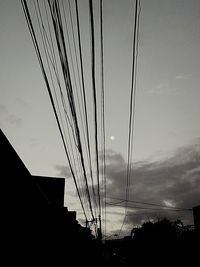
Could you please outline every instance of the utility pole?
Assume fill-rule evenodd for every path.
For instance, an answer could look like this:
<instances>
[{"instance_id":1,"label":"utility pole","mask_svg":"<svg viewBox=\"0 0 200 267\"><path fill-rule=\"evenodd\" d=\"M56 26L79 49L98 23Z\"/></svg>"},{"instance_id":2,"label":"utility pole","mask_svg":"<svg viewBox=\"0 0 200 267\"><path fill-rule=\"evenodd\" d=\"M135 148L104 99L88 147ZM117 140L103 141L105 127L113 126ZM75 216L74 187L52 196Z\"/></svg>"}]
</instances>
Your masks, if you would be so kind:
<instances>
[{"instance_id":1,"label":"utility pole","mask_svg":"<svg viewBox=\"0 0 200 267\"><path fill-rule=\"evenodd\" d=\"M101 219L101 215L99 215L99 221L100 227L98 229L98 238L101 243L102 240L102 228Z\"/></svg>"}]
</instances>

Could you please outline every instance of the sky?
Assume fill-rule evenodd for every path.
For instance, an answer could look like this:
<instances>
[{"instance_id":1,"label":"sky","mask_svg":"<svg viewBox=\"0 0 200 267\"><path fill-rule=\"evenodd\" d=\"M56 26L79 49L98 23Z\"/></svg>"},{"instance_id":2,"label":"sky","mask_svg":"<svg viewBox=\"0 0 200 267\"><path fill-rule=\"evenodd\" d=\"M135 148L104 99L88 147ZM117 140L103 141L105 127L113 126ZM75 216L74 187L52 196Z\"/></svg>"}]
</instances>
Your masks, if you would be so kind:
<instances>
[{"instance_id":1,"label":"sky","mask_svg":"<svg viewBox=\"0 0 200 267\"><path fill-rule=\"evenodd\" d=\"M133 146L133 170L131 178L131 196L133 200L166 204L181 207L191 207L200 203L200 107L199 103L200 95L200 0L141 0L137 78L136 103ZM66 177L66 193L65 204L71 209L80 210L72 179L68 169L68 165L53 112L33 47L22 9L20 1L6 0L0 0L0 34L1 38L0 55L0 124L3 131L31 173L35 175ZM105 84L105 109L107 164L108 194L119 198L124 197L127 157L128 123L131 79L132 46L134 14L134 0L106 0L104 4L103 24L104 28L104 62ZM83 50L83 58L85 71L89 116L89 120L92 121L91 79L89 75L91 70L89 36L88 1L82 0L79 4ZM123 221L123 208L108 207L107 219L108 231L115 233ZM143 216L141 211L129 210L130 215L127 220L127 232L132 225L138 224L152 215ZM97 51L98 54L98 1L94 1ZM169 214L173 219L179 216L187 223L192 224L191 214L181 213L173 215ZM97 73L99 70L99 59L97 55ZM99 85L99 76L97 76L97 85Z\"/></svg>"}]
</instances>

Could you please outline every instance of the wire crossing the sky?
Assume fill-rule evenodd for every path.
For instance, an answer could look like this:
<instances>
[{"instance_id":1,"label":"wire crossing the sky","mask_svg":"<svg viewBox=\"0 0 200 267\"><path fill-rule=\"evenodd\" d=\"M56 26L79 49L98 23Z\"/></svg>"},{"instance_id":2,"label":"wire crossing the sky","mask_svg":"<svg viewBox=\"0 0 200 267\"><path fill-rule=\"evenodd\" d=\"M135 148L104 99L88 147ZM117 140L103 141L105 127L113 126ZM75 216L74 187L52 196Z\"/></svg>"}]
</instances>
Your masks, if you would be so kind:
<instances>
[{"instance_id":1,"label":"wire crossing the sky","mask_svg":"<svg viewBox=\"0 0 200 267\"><path fill-rule=\"evenodd\" d=\"M110 162L109 152L106 148L107 135L114 127L108 123L109 113L107 113L107 96L113 91L108 88L113 86L111 79L113 72L117 72L114 65L113 71L110 64L106 64L109 58L112 58L115 52L110 57L108 53L110 48L107 26L113 26L112 20L103 19L107 14L108 1L99 0L87 0L87 5L80 0L42 0L21 0L22 6L34 48L48 93L61 140L67 159L65 166L74 182L75 188L80 205L77 210L86 222L86 226L92 227L98 237L107 236L107 230L109 223L107 218L109 213L116 208L124 211L123 218L119 232L120 236L125 224L127 216L131 216L130 209L149 211L153 213L158 212L192 212L191 208L172 207L160 203L153 203L146 201L134 200L134 190L133 183L134 171L133 164L136 103L137 83L137 71L141 5L140 0L130 0L132 6L131 15L132 21L130 25L132 33L130 64L130 82L128 106L128 115L125 119L128 131L127 140L127 163L125 167L124 188L120 188L115 194L121 198L109 196L113 177L110 171L113 166ZM120 47L120 37L116 42L116 47ZM133 211L133 216L144 214ZM133 188L131 193L130 188Z\"/></svg>"},{"instance_id":2,"label":"wire crossing the sky","mask_svg":"<svg viewBox=\"0 0 200 267\"><path fill-rule=\"evenodd\" d=\"M40 51L35 33L30 15L27 4L26 0L21 0L22 5L25 16L28 26L31 36L35 50L41 69L42 73L48 92L53 109L56 119L58 127L60 132L64 147L65 151L68 161L70 169L72 174L77 192L81 205L84 215L86 219L87 220L86 212L81 198L80 193L74 172L72 168L71 162L69 156L65 142L64 136L62 130L59 120L58 116L54 102L50 87L46 72L44 66Z\"/></svg>"},{"instance_id":3,"label":"wire crossing the sky","mask_svg":"<svg viewBox=\"0 0 200 267\"><path fill-rule=\"evenodd\" d=\"M63 74L64 79L67 92L68 100L73 121L75 130L78 149L80 155L84 178L86 186L86 192L92 217L94 220L94 217L91 200L88 184L85 166L80 135L80 131L79 129L76 111L74 99L74 95L73 93L69 68L65 43L63 30L61 16L59 5L60 4L56 1L48 1L51 12L54 29L55 34L61 63Z\"/></svg>"},{"instance_id":4,"label":"wire crossing the sky","mask_svg":"<svg viewBox=\"0 0 200 267\"><path fill-rule=\"evenodd\" d=\"M91 49L92 57L91 55L92 63L92 80L93 92L94 110L94 115L95 133L95 144L96 160L97 178L97 187L98 195L99 213L100 231L101 233L101 208L100 189L99 170L99 165L98 146L98 133L97 114L97 103L96 88L95 69L95 47L94 28L94 24L93 5L93 1L91 0L89 0L89 7L90 17L91 35Z\"/></svg>"},{"instance_id":5,"label":"wire crossing the sky","mask_svg":"<svg viewBox=\"0 0 200 267\"><path fill-rule=\"evenodd\" d=\"M131 173L131 168L132 152L133 146L132 148L133 136L134 123L135 115L136 93L136 83L135 85L136 79L137 58L138 34L139 28L140 5L140 0L135 0L134 24L133 31L133 36L132 57L132 72L131 85L130 96L129 117L128 138L127 166L126 177L125 204L125 212L124 219L121 226L119 233L120 236L122 230L125 223L127 212L127 202L129 198L130 179Z\"/></svg>"},{"instance_id":6,"label":"wire crossing the sky","mask_svg":"<svg viewBox=\"0 0 200 267\"><path fill-rule=\"evenodd\" d=\"M107 202L107 204L112 205L118 205L125 202L132 203L140 204L148 206L152 206L161 207L167 209L175 210L178 211L178 210L183 211L190 211L193 209L189 208L175 207L164 205L153 203L138 201L134 201L130 200L126 201L125 199L112 197L107 197L110 199L117 200L120 202L113 203ZM141 208L144 208L142 205ZM131 207L132 209L132 206L128 206ZM151 209L153 209L152 207ZM161 210L163 210L162 208Z\"/></svg>"},{"instance_id":7,"label":"wire crossing the sky","mask_svg":"<svg viewBox=\"0 0 200 267\"><path fill-rule=\"evenodd\" d=\"M104 47L103 28L103 0L100 0L100 36L101 42L100 40L101 46L101 117L102 137L102 186L104 194L103 198L101 199L104 199L104 235L106 238L106 226L107 216L106 211L107 213L106 206L106 189L107 191L106 184L106 141L105 122L105 97L104 78Z\"/></svg>"},{"instance_id":8,"label":"wire crossing the sky","mask_svg":"<svg viewBox=\"0 0 200 267\"><path fill-rule=\"evenodd\" d=\"M91 79L92 83L91 90L93 108L91 113L93 120L89 125L88 98L89 92L86 83L84 67L83 47L81 33L81 26L78 0L66 2L62 0L52 0L42 1L34 0L28 4L26 0L21 0L22 6L40 66L50 99L68 162L82 210L86 220L86 226L90 221L95 227L96 231L97 223L101 234L102 232L102 209L104 209L104 233L106 236L106 171L105 142L106 138L105 133L105 100L104 77L104 50L103 27L103 1L99 0L99 19L98 23L99 27L99 43L96 47L96 34L94 10L93 1L88 0L89 14L89 34L91 38L91 52L90 56L91 60ZM100 73L96 74L96 49L99 49L100 63ZM91 137L94 142L94 146L96 169L93 165L94 160L92 155L91 142ZM100 83L99 90L101 97L98 98L96 75L100 77ZM99 147L101 147L102 159L102 169L100 169L99 160ZM101 142L97 139L101 136ZM97 209L98 211L98 222L97 219ZM98 118L98 111L100 115ZM88 161L84 159L87 157Z\"/></svg>"},{"instance_id":9,"label":"wire crossing the sky","mask_svg":"<svg viewBox=\"0 0 200 267\"><path fill-rule=\"evenodd\" d=\"M88 123L87 104L86 98L85 85L84 77L83 64L82 52L81 39L80 26L79 17L78 4L77 0L75 0L76 17L77 25L78 44L79 50L80 64L81 70L81 74L82 88L84 104L85 121L86 127L87 145L88 146L90 171L92 185L92 189L95 205L97 208L96 195L94 187L94 181L92 168L91 151L90 146L89 127Z\"/></svg>"}]
</instances>

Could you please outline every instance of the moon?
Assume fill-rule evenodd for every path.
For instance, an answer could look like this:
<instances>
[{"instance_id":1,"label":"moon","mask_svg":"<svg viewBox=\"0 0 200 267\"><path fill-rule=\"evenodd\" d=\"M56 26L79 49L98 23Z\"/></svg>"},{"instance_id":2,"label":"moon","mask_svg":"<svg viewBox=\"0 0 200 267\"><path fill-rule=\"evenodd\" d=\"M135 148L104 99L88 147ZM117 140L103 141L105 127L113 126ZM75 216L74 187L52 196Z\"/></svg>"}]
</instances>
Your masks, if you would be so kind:
<instances>
[{"instance_id":1,"label":"moon","mask_svg":"<svg viewBox=\"0 0 200 267\"><path fill-rule=\"evenodd\" d=\"M114 141L115 140L115 136L111 135L113 136L110 136L111 141Z\"/></svg>"}]
</instances>

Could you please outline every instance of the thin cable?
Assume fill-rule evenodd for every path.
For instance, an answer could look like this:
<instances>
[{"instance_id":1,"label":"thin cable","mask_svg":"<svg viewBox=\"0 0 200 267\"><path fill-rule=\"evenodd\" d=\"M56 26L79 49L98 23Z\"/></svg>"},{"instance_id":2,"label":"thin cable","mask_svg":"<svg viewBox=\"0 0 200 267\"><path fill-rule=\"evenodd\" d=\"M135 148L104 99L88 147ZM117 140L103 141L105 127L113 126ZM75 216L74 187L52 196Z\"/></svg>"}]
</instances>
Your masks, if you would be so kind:
<instances>
[{"instance_id":1,"label":"thin cable","mask_svg":"<svg viewBox=\"0 0 200 267\"><path fill-rule=\"evenodd\" d=\"M78 148L78 150L80 154L83 171L85 182L86 187L86 191L91 212L92 218L94 218L91 200L88 184L87 179L84 161L82 146L80 137L80 133L77 118L75 106L74 97L72 89L71 79L69 70L69 66L67 56L65 43L61 17L59 4L56 0L52 1L52 3L48 0L51 12L54 28L57 43L63 74L64 80L65 82L68 99L71 112L73 120L76 133Z\"/></svg>"},{"instance_id":2,"label":"thin cable","mask_svg":"<svg viewBox=\"0 0 200 267\"><path fill-rule=\"evenodd\" d=\"M72 145L71 136L72 135L68 134L69 139L70 149L68 144L65 130L61 114L58 101L57 95L53 79L48 57L50 55L45 51L48 50L46 39L48 38L46 33L42 17L40 7L38 0L37 1L37 6L38 8L37 9L34 1L34 3L36 14L38 21L40 31L43 43L46 59L50 75L55 97L59 115L61 121L61 125L63 130L67 148L71 161L73 161L74 171L77 177L81 175L80 166L78 169L76 163L75 165L76 159L75 161L74 153ZM77 184L79 188L80 194L84 200L85 204L85 206L87 202L85 201L83 189L83 183L80 187L79 179L82 183L83 182L81 178L77 179ZM68 123L69 123L65 116L66 123L68 132L69 134L69 127ZM55 72L55 60L51 61L52 65L53 63L53 68ZM58 85L60 90L61 90L60 81L58 81ZM53 48L53 45L50 39L50 43L52 46ZM63 109L65 110L65 106L63 105ZM70 156L70 152L68 151L71 151L71 156ZM43 26L40 26L40 22L41 24ZM59 79L59 77L55 77L58 79ZM47 13L46 11L46 15L47 17ZM75 150L76 152L78 151L76 150ZM61 103L64 104L63 102Z\"/></svg>"},{"instance_id":3,"label":"thin cable","mask_svg":"<svg viewBox=\"0 0 200 267\"><path fill-rule=\"evenodd\" d=\"M91 151L90 144L89 127L88 123L87 104L86 98L85 85L84 77L83 64L82 52L81 39L80 26L79 17L79 13L77 0L75 0L76 15L77 23L77 32L78 36L79 54L81 71L82 89L83 94L84 106L85 119L86 129L87 143L89 155L89 160L90 158L89 164L90 168L90 172L92 187L93 194L94 198L95 206L97 207L96 199L96 195L94 187L94 181L92 168Z\"/></svg>"},{"instance_id":4,"label":"thin cable","mask_svg":"<svg viewBox=\"0 0 200 267\"><path fill-rule=\"evenodd\" d=\"M69 155L71 159L72 162L73 160L74 170L78 176L78 172L76 167L74 154L72 146L71 136L70 134L68 135L69 139L70 146L70 150L69 150L69 146L68 146L66 134L62 118L59 106L59 104L55 87L53 79L52 74L49 63L48 56L50 54L47 54L46 50L48 50L47 44L46 42L46 38L48 38L46 34L42 17L40 7L38 0L37 1L38 12L35 3L34 1L34 3L36 14L38 21L40 31L43 43L46 59L50 75L51 79L57 106L61 122L62 128L64 132L64 136L66 141L66 144ZM69 128L67 119L65 115L67 128L69 133ZM55 69L55 60L53 63L51 60L51 62L54 66L54 71ZM60 81L58 82L59 88L61 91ZM65 107L63 102L62 100L63 108L65 111ZM71 152L72 156L70 156L70 152L68 151L72 151ZM41 26L40 27L40 22L43 25ZM80 188L79 184L78 183L79 188ZM66 115L66 111L65 114ZM78 178L77 181L78 182ZM62 95L61 96L62 98Z\"/></svg>"},{"instance_id":5,"label":"thin cable","mask_svg":"<svg viewBox=\"0 0 200 267\"><path fill-rule=\"evenodd\" d=\"M52 48L53 55L53 59L50 58L50 61L52 65L57 81L57 82L59 89L62 103L64 111L66 123L68 128L68 124L69 124L72 132L73 138L76 146L77 148L76 138L75 140L75 135L72 123L69 117L67 110L67 108L64 96L63 94L61 85L59 75L58 68L56 60L55 51L52 38L52 34L51 33L49 21L47 11L46 5L46 1L44 0L44 3L46 15L48 27L49 32L50 36L50 41ZM43 26L45 34L46 32ZM48 41L48 37L46 37L47 39ZM68 131L69 133L69 130ZM70 137L70 134L69 135Z\"/></svg>"},{"instance_id":6,"label":"thin cable","mask_svg":"<svg viewBox=\"0 0 200 267\"><path fill-rule=\"evenodd\" d=\"M139 0L138 5L139 5L138 14L137 28L136 39L135 56L135 62L134 75L134 79L133 83L134 89L133 108L132 126L131 129L131 136L130 151L131 149L130 156L130 165L129 172L131 176L132 167L132 163L131 165L132 160L133 148L133 137L135 121L135 117L136 103L136 97L137 83L137 79L138 61L138 56L139 38L140 20L141 7L140 0Z\"/></svg>"},{"instance_id":7,"label":"thin cable","mask_svg":"<svg viewBox=\"0 0 200 267\"><path fill-rule=\"evenodd\" d=\"M154 217L159 215L162 214L166 214L167 211L167 213L180 212L187 212L184 210L177 210L179 211L173 210L164 210L157 212L158 211L154 211L145 213L141 213L127 214L128 217L133 216L146 216L144 215L149 216L154 216ZM191 211L193 210L189 210L187 211Z\"/></svg>"},{"instance_id":8,"label":"thin cable","mask_svg":"<svg viewBox=\"0 0 200 267\"><path fill-rule=\"evenodd\" d=\"M49 83L43 63L37 40L30 15L27 4L27 1L25 0L21 0L22 7L24 12L27 23L30 33L35 50L41 69L45 83L47 88L51 103L53 108L54 114L56 118L58 128L61 135L62 140L67 158L75 185L78 195L81 205L85 217L87 221L87 218L86 213L83 205L79 190L77 184L77 183L72 167L67 149L61 127L58 117L54 102L50 87Z\"/></svg>"},{"instance_id":9,"label":"thin cable","mask_svg":"<svg viewBox=\"0 0 200 267\"><path fill-rule=\"evenodd\" d=\"M70 41L69 32L67 24L66 14L64 5L62 0L62 5L64 17L64 20L66 28L67 38L69 46L69 50L70 54L72 69L74 78L76 93L78 103L78 107L81 121L81 125L83 130L83 137L87 153L88 165L89 163L89 154L87 150L87 145L86 138L85 129L83 121L83 115L82 117L81 106L83 111L84 111L84 107L82 93L81 96L81 101L79 99L78 89L75 72L74 64L72 54L71 46ZM73 20L72 19L71 8L70 1L68 1L70 13L70 19L72 31L73 43L75 52L75 56L76 66L78 75L78 79L80 90L81 88L81 86L80 77L78 63L76 47L75 39L74 34ZM81 104L79 103L81 102Z\"/></svg>"},{"instance_id":10,"label":"thin cable","mask_svg":"<svg viewBox=\"0 0 200 267\"><path fill-rule=\"evenodd\" d=\"M131 147L131 137L133 129L133 125L135 110L135 88L137 87L134 87L135 71L136 51L136 43L137 29L138 19L139 21L138 12L138 0L135 0L135 8L134 21L133 38L132 57L132 71L131 90L130 101L129 114L130 112L129 119L129 125L128 144L128 155L127 166L126 185L126 191L125 196L126 200L125 205L125 212L124 219L122 225L120 229L119 235L120 235L122 230L125 223L126 216L127 210L127 201L129 198L130 177L130 170L131 161L130 163Z\"/></svg>"},{"instance_id":11,"label":"thin cable","mask_svg":"<svg viewBox=\"0 0 200 267\"><path fill-rule=\"evenodd\" d=\"M103 179L102 180L103 184L104 198L104 236L106 236L106 222L107 218L106 213L106 189L107 191L106 184L106 167L105 148L106 139L105 126L105 97L104 78L104 48L103 29L103 2L104 1L100 0L100 29L101 49L101 101L102 113L101 111L102 117L102 132L103 137L102 154L102 161L103 165L102 172Z\"/></svg>"},{"instance_id":12,"label":"thin cable","mask_svg":"<svg viewBox=\"0 0 200 267\"><path fill-rule=\"evenodd\" d=\"M176 209L187 210L191 208L172 207L170 207L166 205L164 205L153 203L146 202L136 201L129 200L126 202L129 202L134 203L147 205L160 207L167 208ZM107 197L110 199L125 201L126 201L125 199L112 197Z\"/></svg>"},{"instance_id":13,"label":"thin cable","mask_svg":"<svg viewBox=\"0 0 200 267\"><path fill-rule=\"evenodd\" d=\"M93 94L94 112L95 133L95 145L96 159L97 177L98 198L99 206L99 213L100 233L102 233L101 220L101 207L100 190L99 171L99 167L98 148L98 133L97 114L97 107L96 90L95 71L95 49L94 30L94 24L93 5L93 1L91 0L89 0L90 21L91 29L91 33L92 51L92 76Z\"/></svg>"},{"instance_id":14,"label":"thin cable","mask_svg":"<svg viewBox=\"0 0 200 267\"><path fill-rule=\"evenodd\" d=\"M164 209L167 210L182 211L190 211L193 209L181 209L177 208L176 210L176 208L168 207L164 207L163 209L159 208L143 207L139 206L132 206L126 205L127 208L139 209L150 210L159 210L163 211ZM115 203L117 204L113 203L107 202L107 205L114 206L122 207L124 206L119 204L121 203Z\"/></svg>"}]
</instances>

